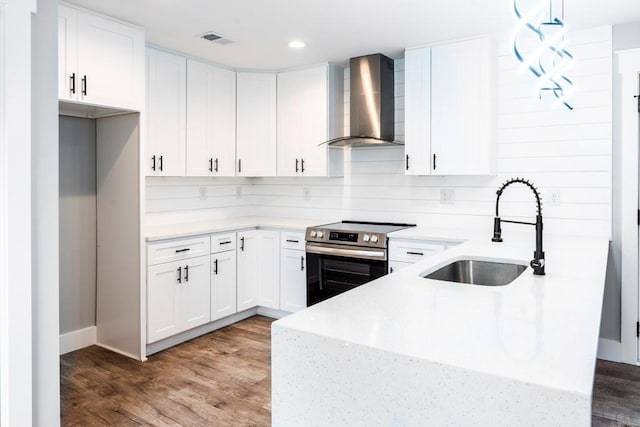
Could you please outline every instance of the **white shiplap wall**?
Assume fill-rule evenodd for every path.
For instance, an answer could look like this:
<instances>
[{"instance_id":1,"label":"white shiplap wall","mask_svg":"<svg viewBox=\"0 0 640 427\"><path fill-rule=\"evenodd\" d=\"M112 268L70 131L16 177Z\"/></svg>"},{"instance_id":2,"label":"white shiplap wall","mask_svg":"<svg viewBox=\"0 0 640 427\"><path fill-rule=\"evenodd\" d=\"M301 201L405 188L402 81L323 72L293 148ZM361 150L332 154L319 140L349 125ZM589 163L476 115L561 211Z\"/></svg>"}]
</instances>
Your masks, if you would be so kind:
<instances>
[{"instance_id":1,"label":"white shiplap wall","mask_svg":"<svg viewBox=\"0 0 640 427\"><path fill-rule=\"evenodd\" d=\"M345 157L345 178L275 178L206 180L195 182L191 179L166 179L162 182L147 179L147 210L154 216L169 211L196 210L201 215L253 214L324 219L353 219L410 222L469 228L487 228L494 214L495 191L502 182L513 176L525 176L540 188L546 200L552 191L559 196L560 204L544 203L545 228L550 231L603 234L610 234L612 115L612 38L610 26L574 32L570 50L575 54L576 64L570 73L577 87L573 97L574 110L551 109L548 103L537 99L534 80L529 74L520 72L507 43L500 45L497 61L498 129L497 135L498 175L466 177L413 177L403 175L403 147L385 147L347 150ZM501 216L529 218L534 214L533 196L524 189L514 186L505 193L501 207ZM404 139L404 60L396 60L396 139ZM454 189L455 203L440 204L441 189ZM345 123L348 124L348 69L345 73ZM198 185L209 185L207 201L198 200ZM235 186L242 186L243 198L235 199Z\"/></svg>"}]
</instances>

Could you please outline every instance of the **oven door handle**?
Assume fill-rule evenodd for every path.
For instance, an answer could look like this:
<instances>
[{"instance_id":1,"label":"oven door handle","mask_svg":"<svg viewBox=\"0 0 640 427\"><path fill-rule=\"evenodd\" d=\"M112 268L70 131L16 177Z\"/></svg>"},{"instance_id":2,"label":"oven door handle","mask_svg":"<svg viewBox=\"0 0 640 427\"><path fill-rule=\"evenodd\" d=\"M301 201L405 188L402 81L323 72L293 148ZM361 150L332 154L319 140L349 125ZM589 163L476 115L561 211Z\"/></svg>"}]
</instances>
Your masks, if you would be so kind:
<instances>
[{"instance_id":1,"label":"oven door handle","mask_svg":"<svg viewBox=\"0 0 640 427\"><path fill-rule=\"evenodd\" d=\"M310 244L306 244L306 253L341 256L347 258L374 259L386 260L386 250L371 250L351 249L347 249L332 247L318 246Z\"/></svg>"}]
</instances>

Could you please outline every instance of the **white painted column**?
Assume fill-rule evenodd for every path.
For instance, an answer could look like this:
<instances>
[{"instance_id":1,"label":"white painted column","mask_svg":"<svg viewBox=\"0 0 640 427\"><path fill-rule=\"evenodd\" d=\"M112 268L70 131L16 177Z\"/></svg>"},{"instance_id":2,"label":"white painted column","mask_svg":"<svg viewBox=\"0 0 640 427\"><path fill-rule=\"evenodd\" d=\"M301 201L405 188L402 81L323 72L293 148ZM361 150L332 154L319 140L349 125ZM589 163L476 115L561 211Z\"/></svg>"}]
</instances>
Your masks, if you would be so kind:
<instances>
[{"instance_id":1,"label":"white painted column","mask_svg":"<svg viewBox=\"0 0 640 427\"><path fill-rule=\"evenodd\" d=\"M32 426L32 352L31 219L31 15L36 9L36 0L0 0L0 97L1 109L0 150L0 242L0 385L0 423L4 426Z\"/></svg>"}]
</instances>

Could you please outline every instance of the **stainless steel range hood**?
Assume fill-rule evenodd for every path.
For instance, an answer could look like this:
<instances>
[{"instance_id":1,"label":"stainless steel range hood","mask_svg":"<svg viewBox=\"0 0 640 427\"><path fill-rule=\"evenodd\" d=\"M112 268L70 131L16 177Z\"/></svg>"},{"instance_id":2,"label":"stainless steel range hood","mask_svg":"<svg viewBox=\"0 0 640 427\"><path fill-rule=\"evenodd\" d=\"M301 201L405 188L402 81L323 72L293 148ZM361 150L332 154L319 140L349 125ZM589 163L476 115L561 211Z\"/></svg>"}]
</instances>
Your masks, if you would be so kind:
<instances>
[{"instance_id":1,"label":"stainless steel range hood","mask_svg":"<svg viewBox=\"0 0 640 427\"><path fill-rule=\"evenodd\" d=\"M363 146L398 145L404 142L394 141L394 64L393 60L381 54L374 54L350 59L350 135L333 139L323 143L333 147L348 146L358 147Z\"/></svg>"}]
</instances>

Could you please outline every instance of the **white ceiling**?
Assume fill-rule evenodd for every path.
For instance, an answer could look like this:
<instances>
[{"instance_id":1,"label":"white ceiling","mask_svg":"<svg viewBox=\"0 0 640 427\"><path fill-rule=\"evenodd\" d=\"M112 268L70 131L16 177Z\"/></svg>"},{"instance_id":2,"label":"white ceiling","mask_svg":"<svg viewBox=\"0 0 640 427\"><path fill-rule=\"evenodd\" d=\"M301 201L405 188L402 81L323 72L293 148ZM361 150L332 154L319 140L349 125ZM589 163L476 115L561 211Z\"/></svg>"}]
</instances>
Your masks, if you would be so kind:
<instances>
[{"instance_id":1,"label":"white ceiling","mask_svg":"<svg viewBox=\"0 0 640 427\"><path fill-rule=\"evenodd\" d=\"M485 33L500 34L509 30L513 25L512 0L385 0L204 0L69 0L75 4L140 25L147 30L147 42L237 68L252 69L281 69L294 66L329 61L342 62L353 56L379 52L398 58L405 47ZM609 24L640 21L640 0L565 0L565 20L573 29ZM195 36L212 30L236 42L227 46L201 40ZM293 39L303 40L307 46L297 51L288 48L287 43ZM531 0L518 0L521 5Z\"/></svg>"}]
</instances>

